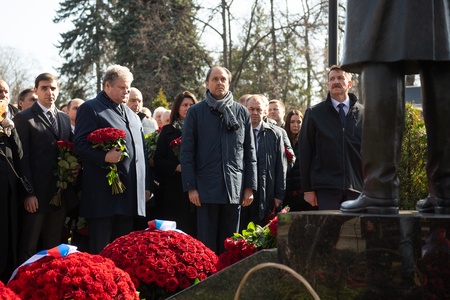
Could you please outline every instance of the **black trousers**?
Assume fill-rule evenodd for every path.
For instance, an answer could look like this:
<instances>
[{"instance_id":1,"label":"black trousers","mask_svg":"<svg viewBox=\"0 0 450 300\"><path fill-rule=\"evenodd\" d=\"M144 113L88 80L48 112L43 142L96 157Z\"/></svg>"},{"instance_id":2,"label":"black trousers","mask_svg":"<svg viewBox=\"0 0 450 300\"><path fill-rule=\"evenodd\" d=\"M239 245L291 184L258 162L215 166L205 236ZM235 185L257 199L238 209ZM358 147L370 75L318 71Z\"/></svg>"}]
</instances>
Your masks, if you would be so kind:
<instances>
[{"instance_id":1,"label":"black trousers","mask_svg":"<svg viewBox=\"0 0 450 300\"><path fill-rule=\"evenodd\" d=\"M116 215L116 216L107 217L103 218L93 218L87 219L89 232L89 253L93 254L97 254L101 252L104 248L106 246L117 238L121 236L125 235L133 231L133 224L134 218L131 216Z\"/></svg>"}]
</instances>

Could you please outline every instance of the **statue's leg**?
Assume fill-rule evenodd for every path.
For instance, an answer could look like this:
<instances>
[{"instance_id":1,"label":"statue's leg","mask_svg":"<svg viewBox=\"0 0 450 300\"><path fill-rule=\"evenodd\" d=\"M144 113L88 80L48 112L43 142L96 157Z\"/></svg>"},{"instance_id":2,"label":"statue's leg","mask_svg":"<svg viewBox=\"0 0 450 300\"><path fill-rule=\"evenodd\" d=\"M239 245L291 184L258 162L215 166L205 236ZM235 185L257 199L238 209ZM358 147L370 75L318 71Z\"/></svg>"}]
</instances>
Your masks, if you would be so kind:
<instances>
[{"instance_id":1,"label":"statue's leg","mask_svg":"<svg viewBox=\"0 0 450 300\"><path fill-rule=\"evenodd\" d=\"M417 208L422 211L426 211L424 208L436 206L434 209L436 213L450 214L450 94L448 86L450 81L450 62L421 62L421 77L423 112L427 133L427 144L428 148L427 171L429 192L429 196L422 205L418 202Z\"/></svg>"},{"instance_id":2,"label":"statue's leg","mask_svg":"<svg viewBox=\"0 0 450 300\"><path fill-rule=\"evenodd\" d=\"M398 213L398 188L399 184L398 173L400 158L405 108L404 101L405 85L402 65L397 63L371 63L364 66L361 78L362 90L362 97L365 107L364 112L362 142L362 158L364 182L364 191L357 200L343 202L340 209L345 212L361 212L366 211L370 213L387 214Z\"/></svg>"}]
</instances>

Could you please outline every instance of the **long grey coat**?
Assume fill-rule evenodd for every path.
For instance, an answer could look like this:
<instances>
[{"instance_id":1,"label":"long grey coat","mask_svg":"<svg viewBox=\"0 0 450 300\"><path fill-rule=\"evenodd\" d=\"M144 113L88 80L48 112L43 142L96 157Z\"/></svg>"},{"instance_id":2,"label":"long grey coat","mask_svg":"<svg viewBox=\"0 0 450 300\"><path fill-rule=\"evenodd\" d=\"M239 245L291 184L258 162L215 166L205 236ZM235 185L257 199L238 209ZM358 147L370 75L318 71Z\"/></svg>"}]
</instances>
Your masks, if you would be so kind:
<instances>
[{"instance_id":1,"label":"long grey coat","mask_svg":"<svg viewBox=\"0 0 450 300\"><path fill-rule=\"evenodd\" d=\"M116 105L106 97L106 93L102 91L95 98L84 103L80 106L77 113L74 143L75 150L83 160L83 176L80 206L80 215L87 218L102 218L116 215L137 216L145 216L145 186L147 173L144 143L141 119L125 105L122 105L126 117L120 116L115 109ZM121 194L112 195L111 186L108 185L106 177L108 172L104 167L108 164L104 162L106 153L98 148L94 149L91 143L87 141L87 136L96 129L110 127L121 129L126 132L126 146L128 150L129 158L125 157L122 161L117 164L121 179L127 189Z\"/></svg>"},{"instance_id":2,"label":"long grey coat","mask_svg":"<svg viewBox=\"0 0 450 300\"><path fill-rule=\"evenodd\" d=\"M256 190L257 186L256 158L249 114L245 107L235 102L231 107L241 127L236 131L229 131L220 113L210 108L204 100L190 108L186 117L182 135L181 157L183 187L184 191L197 189L202 203L223 204L239 204L241 199L244 187Z\"/></svg>"},{"instance_id":3,"label":"long grey coat","mask_svg":"<svg viewBox=\"0 0 450 300\"><path fill-rule=\"evenodd\" d=\"M368 62L394 62L401 61L405 63L406 73L418 73L417 62L422 60L437 61L450 61L450 4L447 0L347 0L347 13L344 45L341 64L346 71L360 73L362 64Z\"/></svg>"}]
</instances>

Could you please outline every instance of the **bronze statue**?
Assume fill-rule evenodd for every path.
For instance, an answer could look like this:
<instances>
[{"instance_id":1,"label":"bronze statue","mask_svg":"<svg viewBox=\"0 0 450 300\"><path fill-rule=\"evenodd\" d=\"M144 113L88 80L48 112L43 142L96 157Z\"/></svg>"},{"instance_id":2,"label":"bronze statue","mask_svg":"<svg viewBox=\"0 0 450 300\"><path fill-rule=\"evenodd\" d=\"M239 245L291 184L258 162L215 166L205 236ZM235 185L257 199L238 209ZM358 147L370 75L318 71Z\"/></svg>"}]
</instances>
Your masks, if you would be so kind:
<instances>
[{"instance_id":1,"label":"bronze statue","mask_svg":"<svg viewBox=\"0 0 450 300\"><path fill-rule=\"evenodd\" d=\"M348 72L361 73L362 97L365 103L362 144L362 153L364 184L363 193L355 200L342 203L341 212L364 212L382 214L398 214L398 172L404 120L405 102L405 74L420 74L424 120L426 125L428 148L427 169L429 196L417 203L416 208L421 212L433 212L441 214L450 214L450 92L448 86L450 82L450 5L448 0L347 0L346 33L341 67Z\"/></svg>"}]
</instances>

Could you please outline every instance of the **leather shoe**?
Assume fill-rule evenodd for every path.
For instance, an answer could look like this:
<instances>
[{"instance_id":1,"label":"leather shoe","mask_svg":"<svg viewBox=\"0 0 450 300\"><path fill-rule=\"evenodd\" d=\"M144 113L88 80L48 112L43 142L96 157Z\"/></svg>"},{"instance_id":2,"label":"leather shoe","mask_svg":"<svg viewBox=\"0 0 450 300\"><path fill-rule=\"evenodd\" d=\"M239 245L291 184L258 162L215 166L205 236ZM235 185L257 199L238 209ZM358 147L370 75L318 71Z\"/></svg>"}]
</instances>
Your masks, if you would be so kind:
<instances>
[{"instance_id":1,"label":"leather shoe","mask_svg":"<svg viewBox=\"0 0 450 300\"><path fill-rule=\"evenodd\" d=\"M417 202L416 206L416 210L422 213L434 213L436 205L437 205L436 200L437 199L433 196L428 195L425 199L422 199Z\"/></svg>"},{"instance_id":2,"label":"leather shoe","mask_svg":"<svg viewBox=\"0 0 450 300\"><path fill-rule=\"evenodd\" d=\"M436 205L434 208L435 215L436 214L450 214L450 199L436 197Z\"/></svg>"},{"instance_id":3,"label":"leather shoe","mask_svg":"<svg viewBox=\"0 0 450 300\"><path fill-rule=\"evenodd\" d=\"M364 212L372 214L398 214L398 199L386 199L369 197L363 193L356 199L343 202L340 209L343 212L348 212L353 213L360 212Z\"/></svg>"}]
</instances>

